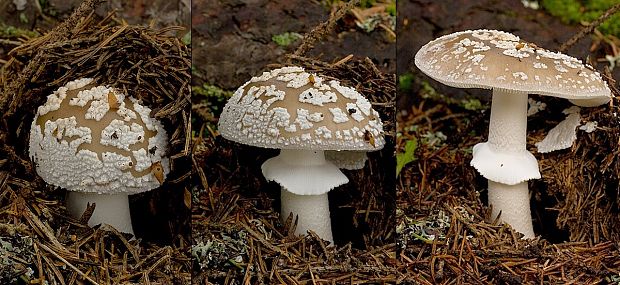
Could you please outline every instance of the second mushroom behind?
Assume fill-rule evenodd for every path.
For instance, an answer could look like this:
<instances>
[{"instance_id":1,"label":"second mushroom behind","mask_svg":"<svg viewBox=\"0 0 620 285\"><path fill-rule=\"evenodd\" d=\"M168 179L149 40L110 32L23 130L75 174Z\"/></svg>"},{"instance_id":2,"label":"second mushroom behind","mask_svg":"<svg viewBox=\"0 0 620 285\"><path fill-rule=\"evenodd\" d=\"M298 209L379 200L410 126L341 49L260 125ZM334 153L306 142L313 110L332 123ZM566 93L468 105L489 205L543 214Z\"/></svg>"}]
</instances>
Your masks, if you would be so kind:
<instances>
[{"instance_id":1,"label":"second mushroom behind","mask_svg":"<svg viewBox=\"0 0 620 285\"><path fill-rule=\"evenodd\" d=\"M253 78L238 89L227 103L220 117L218 127L222 136L227 139L248 145L282 150L279 155L266 161L262 166L263 175L269 181L275 181L282 186L281 196L282 218L286 219L290 213L298 216L296 234L303 234L310 230L316 232L321 238L333 242L327 192L336 187L348 183L348 178L331 162L325 158L325 151L350 151L365 152L382 149L385 143L382 124L379 114L372 107L369 101L354 89L343 86L336 80L327 81L317 75L306 72L301 67L285 67L267 72ZM354 154L356 164L363 163L365 155Z\"/></svg>"}]
</instances>

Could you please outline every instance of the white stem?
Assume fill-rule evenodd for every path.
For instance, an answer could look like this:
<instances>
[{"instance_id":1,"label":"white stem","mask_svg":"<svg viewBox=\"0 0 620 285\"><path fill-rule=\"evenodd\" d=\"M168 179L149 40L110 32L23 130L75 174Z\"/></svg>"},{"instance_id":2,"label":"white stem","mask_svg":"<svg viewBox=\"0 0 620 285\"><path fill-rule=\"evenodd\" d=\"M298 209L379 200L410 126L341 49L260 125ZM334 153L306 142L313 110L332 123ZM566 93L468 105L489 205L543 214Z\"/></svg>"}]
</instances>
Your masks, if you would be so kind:
<instances>
[{"instance_id":1,"label":"white stem","mask_svg":"<svg viewBox=\"0 0 620 285\"><path fill-rule=\"evenodd\" d=\"M327 193L331 189L348 182L348 178L334 165L330 162L325 160L324 151L292 150L281 150L279 155L266 161L262 166L262 173L268 181L275 181L282 186L281 199L281 218L285 219L292 213L298 216L299 221L296 230L296 234L305 234L308 230L312 230L324 239L333 242L331 223Z\"/></svg>"},{"instance_id":2,"label":"white stem","mask_svg":"<svg viewBox=\"0 0 620 285\"><path fill-rule=\"evenodd\" d=\"M128 194L103 194L67 191L67 208L73 217L80 218L86 209L88 203L95 203L96 207L88 223L90 227L100 224L107 224L112 226L120 232L129 233L134 234L132 226L128 198Z\"/></svg>"},{"instance_id":3,"label":"white stem","mask_svg":"<svg viewBox=\"0 0 620 285\"><path fill-rule=\"evenodd\" d=\"M299 235L306 234L308 230L311 230L323 239L329 241L333 244L333 239L328 198L328 194L326 193L319 195L296 195L282 188L281 193L281 215L282 219L287 219L291 212L294 214L293 223L296 215L298 219L295 234Z\"/></svg>"},{"instance_id":4,"label":"white stem","mask_svg":"<svg viewBox=\"0 0 620 285\"><path fill-rule=\"evenodd\" d=\"M526 149L527 112L528 102L528 97L527 93L508 93L494 89L493 93L490 119L488 143L491 148L499 152L519 152Z\"/></svg>"},{"instance_id":5,"label":"white stem","mask_svg":"<svg viewBox=\"0 0 620 285\"><path fill-rule=\"evenodd\" d=\"M527 114L527 108L528 102L526 93L510 93L494 89L493 94L490 119L488 141L475 145L473 149L473 157L471 164L488 180L505 184L513 185L533 179L540 179L540 174L538 164L536 159L526 148Z\"/></svg>"},{"instance_id":6,"label":"white stem","mask_svg":"<svg viewBox=\"0 0 620 285\"><path fill-rule=\"evenodd\" d=\"M494 182L489 180L488 190L489 190L488 196L489 204L492 208L491 221L495 220L501 211L500 221L511 225L517 231L524 234L524 238L535 238L531 217L530 204L530 199L527 182L520 183L515 185L508 185Z\"/></svg>"},{"instance_id":7,"label":"white stem","mask_svg":"<svg viewBox=\"0 0 620 285\"><path fill-rule=\"evenodd\" d=\"M523 233L525 238L533 238L534 235L529 204L528 180L540 178L540 174L536 158L526 150L527 112L528 102L526 93L510 93L500 90L494 89L492 101L488 142L477 144L473 150L473 158L471 163L489 182L489 204L493 207L491 220L494 220L501 211L501 221L510 225L517 231Z\"/></svg>"}]
</instances>

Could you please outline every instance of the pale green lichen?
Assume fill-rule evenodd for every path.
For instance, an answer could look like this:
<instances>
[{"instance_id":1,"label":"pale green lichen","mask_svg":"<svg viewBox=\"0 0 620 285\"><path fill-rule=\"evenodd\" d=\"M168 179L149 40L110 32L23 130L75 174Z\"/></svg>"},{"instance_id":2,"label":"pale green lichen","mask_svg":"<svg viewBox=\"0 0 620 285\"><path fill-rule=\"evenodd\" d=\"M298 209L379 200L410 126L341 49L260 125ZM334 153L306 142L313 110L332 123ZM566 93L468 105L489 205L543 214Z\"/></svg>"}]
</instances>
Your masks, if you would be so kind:
<instances>
[{"instance_id":1,"label":"pale green lichen","mask_svg":"<svg viewBox=\"0 0 620 285\"><path fill-rule=\"evenodd\" d=\"M450 244L450 240L447 236L450 229L452 217L447 213L442 210L438 210L421 219L415 219L405 216L397 226L396 231L400 238L399 242L402 249L406 248L409 243L420 242L431 244L436 243ZM454 208L463 219L469 222L473 222L475 218L462 207L459 206ZM468 234L464 237L474 243L477 243L473 235ZM397 210L397 215L402 214L401 210Z\"/></svg>"},{"instance_id":2,"label":"pale green lichen","mask_svg":"<svg viewBox=\"0 0 620 285\"><path fill-rule=\"evenodd\" d=\"M19 234L12 234L14 235L0 237L0 284L16 284L20 280L27 282L30 280L34 273L32 266L34 258L33 238L27 236L23 236Z\"/></svg>"},{"instance_id":3,"label":"pale green lichen","mask_svg":"<svg viewBox=\"0 0 620 285\"><path fill-rule=\"evenodd\" d=\"M0 38L15 38L24 37L31 38L39 36L39 33L35 31L26 30L24 29L18 28L14 26L6 25L2 23L0 23Z\"/></svg>"},{"instance_id":4,"label":"pale green lichen","mask_svg":"<svg viewBox=\"0 0 620 285\"><path fill-rule=\"evenodd\" d=\"M243 270L243 267L237 266L246 259L248 253L246 244L248 237L246 231L240 231L221 235L221 239L208 239L204 238L196 240L194 245L192 245L191 253L195 264L202 270L213 268L223 267L227 265L231 265Z\"/></svg>"},{"instance_id":5,"label":"pale green lichen","mask_svg":"<svg viewBox=\"0 0 620 285\"><path fill-rule=\"evenodd\" d=\"M440 131L436 131L438 132L427 132L421 135L421 144L428 145L426 146L430 147L438 148L442 146L447 138L447 136Z\"/></svg>"},{"instance_id":6,"label":"pale green lichen","mask_svg":"<svg viewBox=\"0 0 620 285\"><path fill-rule=\"evenodd\" d=\"M446 241L446 235L450 226L450 218L444 211L440 210L422 219L415 219L405 216L397 226L396 229L397 234L401 237L400 241L401 247L405 248L408 243L418 241L428 243L433 243L435 240Z\"/></svg>"},{"instance_id":7,"label":"pale green lichen","mask_svg":"<svg viewBox=\"0 0 620 285\"><path fill-rule=\"evenodd\" d=\"M300 34L295 32L286 32L281 34L275 35L272 36L272 41L274 42L278 45L284 47L288 46L299 40L303 38L304 37Z\"/></svg>"},{"instance_id":8,"label":"pale green lichen","mask_svg":"<svg viewBox=\"0 0 620 285\"><path fill-rule=\"evenodd\" d=\"M620 274L616 274L618 275L613 275L606 278L606 281L610 284L620 285Z\"/></svg>"}]
</instances>

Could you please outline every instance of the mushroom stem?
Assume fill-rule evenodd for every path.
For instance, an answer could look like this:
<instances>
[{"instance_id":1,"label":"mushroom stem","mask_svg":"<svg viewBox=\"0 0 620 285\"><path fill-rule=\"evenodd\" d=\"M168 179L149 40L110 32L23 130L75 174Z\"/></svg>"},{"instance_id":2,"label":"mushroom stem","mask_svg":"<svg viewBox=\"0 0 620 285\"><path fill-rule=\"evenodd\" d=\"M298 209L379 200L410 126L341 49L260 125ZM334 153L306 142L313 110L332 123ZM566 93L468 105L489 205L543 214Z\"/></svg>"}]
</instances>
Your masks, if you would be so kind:
<instances>
[{"instance_id":1,"label":"mushroom stem","mask_svg":"<svg viewBox=\"0 0 620 285\"><path fill-rule=\"evenodd\" d=\"M283 149L278 156L268 159L262 166L262 173L268 181L275 181L282 186L281 216L285 220L291 212L298 216L297 234L302 234L309 230L316 232L321 238L333 242L327 192L336 187L348 182L348 178L333 164L325 159L324 151L298 150L287 150Z\"/></svg>"},{"instance_id":2,"label":"mushroom stem","mask_svg":"<svg viewBox=\"0 0 620 285\"><path fill-rule=\"evenodd\" d=\"M527 115L528 97L527 93L511 93L494 88L493 93L488 142L479 144L474 147L474 157L472 163L488 181L489 187L489 205L493 207L491 220L495 220L501 211L500 221L509 224L517 231L523 233L525 238L533 238L534 236L529 205L528 180L534 178L540 178L537 161L535 157L526 150Z\"/></svg>"},{"instance_id":3,"label":"mushroom stem","mask_svg":"<svg viewBox=\"0 0 620 285\"><path fill-rule=\"evenodd\" d=\"M295 232L296 235L306 234L308 230L311 230L323 239L333 243L333 237L331 227L330 210L329 208L328 193L317 195L298 195L290 192L283 188L281 190L281 215L282 219L287 219L290 214L293 213L293 221L295 220L295 216L297 216L297 224Z\"/></svg>"},{"instance_id":4,"label":"mushroom stem","mask_svg":"<svg viewBox=\"0 0 620 285\"><path fill-rule=\"evenodd\" d=\"M95 203L96 207L88 223L90 227L100 224L107 224L113 227L120 232L129 233L134 234L131 221L130 211L128 198L128 194L121 193L117 194L102 194L83 192L67 191L67 208L72 216L79 219L86 209L88 203Z\"/></svg>"},{"instance_id":5,"label":"mushroom stem","mask_svg":"<svg viewBox=\"0 0 620 285\"><path fill-rule=\"evenodd\" d=\"M528 97L527 93L511 93L496 89L493 89L493 95L492 100L488 140L489 146L492 150L500 152L521 152L526 150L527 111L528 103L527 99Z\"/></svg>"},{"instance_id":6,"label":"mushroom stem","mask_svg":"<svg viewBox=\"0 0 620 285\"><path fill-rule=\"evenodd\" d=\"M513 185L533 179L539 179L540 175L537 160L526 148L527 110L527 93L512 93L500 90L494 89L491 110L488 141L474 146L472 164L482 176L491 181L509 185Z\"/></svg>"},{"instance_id":7,"label":"mushroom stem","mask_svg":"<svg viewBox=\"0 0 620 285\"><path fill-rule=\"evenodd\" d=\"M494 182L489 179L488 192L489 205L492 205L491 221L495 220L501 214L499 220L512 226L517 231L523 234L525 238L534 238L535 236L531 219L530 204L530 199L527 182L523 182L515 185L508 185Z\"/></svg>"}]
</instances>

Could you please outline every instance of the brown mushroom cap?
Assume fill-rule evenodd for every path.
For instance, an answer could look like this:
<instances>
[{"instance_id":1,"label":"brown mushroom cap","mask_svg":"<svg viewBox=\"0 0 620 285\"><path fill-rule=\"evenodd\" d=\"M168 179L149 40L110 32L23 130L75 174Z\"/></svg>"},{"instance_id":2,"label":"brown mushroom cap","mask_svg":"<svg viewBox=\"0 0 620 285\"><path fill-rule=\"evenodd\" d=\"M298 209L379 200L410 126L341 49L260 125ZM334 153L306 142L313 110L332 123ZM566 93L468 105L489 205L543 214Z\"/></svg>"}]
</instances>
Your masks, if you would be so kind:
<instances>
[{"instance_id":1,"label":"brown mushroom cap","mask_svg":"<svg viewBox=\"0 0 620 285\"><path fill-rule=\"evenodd\" d=\"M266 148L322 150L380 150L385 144L380 116L372 107L369 101L352 88L341 86L337 80L326 82L319 76L305 72L301 67L285 67L270 71L252 79L239 88L227 103L220 117L219 130L224 138L246 144Z\"/></svg>"},{"instance_id":2,"label":"brown mushroom cap","mask_svg":"<svg viewBox=\"0 0 620 285\"><path fill-rule=\"evenodd\" d=\"M150 116L150 109L139 104L137 100L121 93L116 89L105 86L98 86L92 79L86 78L67 83L47 97L46 103L39 107L31 127L29 151L31 157L37 165L37 172L46 182L72 191L106 193L126 193L133 194L149 190L160 186L169 170L168 159L164 156L168 142L167 135L160 122Z\"/></svg>"},{"instance_id":3,"label":"brown mushroom cap","mask_svg":"<svg viewBox=\"0 0 620 285\"><path fill-rule=\"evenodd\" d=\"M576 58L540 48L533 44L523 41L517 36L504 32L492 30L476 30L459 32L443 36L428 43L419 50L415 57L415 63L418 68L434 79L446 85L461 88L469 88L500 89L506 92L516 92L545 95L569 99L576 105L585 106L594 106L606 103L610 100L611 91L598 72L588 65L584 65Z\"/></svg>"}]
</instances>

